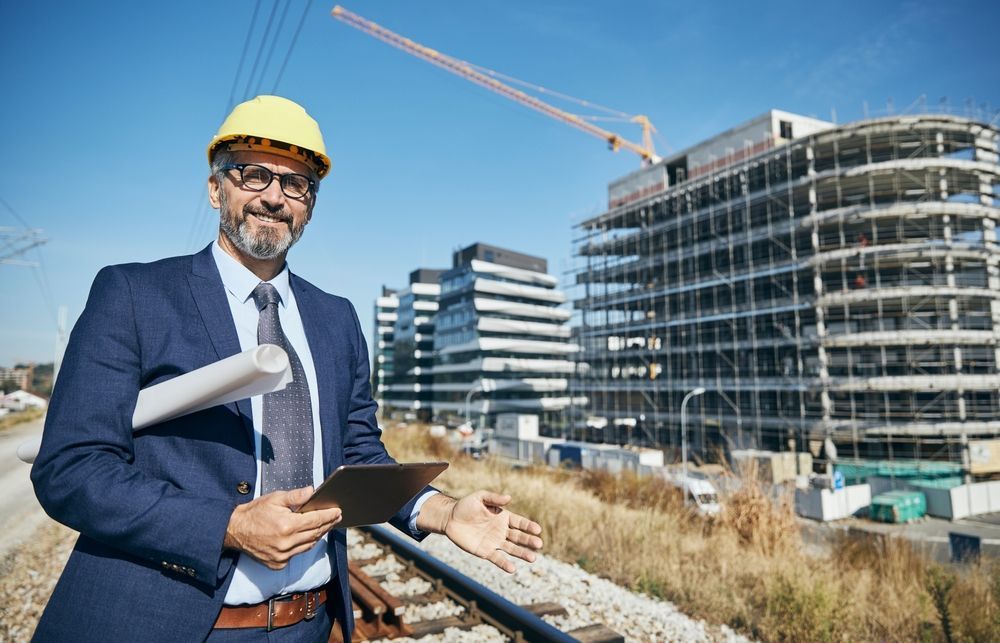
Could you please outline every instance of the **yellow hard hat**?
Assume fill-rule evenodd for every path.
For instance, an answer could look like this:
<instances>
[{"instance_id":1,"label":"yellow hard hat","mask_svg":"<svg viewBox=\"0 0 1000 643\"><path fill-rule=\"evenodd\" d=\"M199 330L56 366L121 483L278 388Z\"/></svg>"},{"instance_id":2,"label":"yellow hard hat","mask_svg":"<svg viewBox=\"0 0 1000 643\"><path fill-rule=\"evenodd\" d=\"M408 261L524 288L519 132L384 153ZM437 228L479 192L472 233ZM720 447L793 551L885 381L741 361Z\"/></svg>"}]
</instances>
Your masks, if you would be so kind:
<instances>
[{"instance_id":1,"label":"yellow hard hat","mask_svg":"<svg viewBox=\"0 0 1000 643\"><path fill-rule=\"evenodd\" d=\"M318 177L322 178L329 172L331 165L318 123L297 103L282 97L270 95L261 95L236 106L222 124L209 145L207 150L209 165L217 151L224 146L232 150L263 150L309 162L315 167Z\"/></svg>"}]
</instances>

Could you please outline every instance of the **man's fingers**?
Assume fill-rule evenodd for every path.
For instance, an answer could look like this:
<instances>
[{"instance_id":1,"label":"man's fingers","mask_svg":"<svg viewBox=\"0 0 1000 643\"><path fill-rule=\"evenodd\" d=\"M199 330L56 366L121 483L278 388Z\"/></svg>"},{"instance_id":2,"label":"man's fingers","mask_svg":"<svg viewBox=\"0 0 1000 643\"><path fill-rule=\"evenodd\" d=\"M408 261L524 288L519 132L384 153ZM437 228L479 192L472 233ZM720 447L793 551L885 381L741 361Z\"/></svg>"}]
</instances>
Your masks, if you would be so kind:
<instances>
[{"instance_id":1,"label":"man's fingers","mask_svg":"<svg viewBox=\"0 0 1000 643\"><path fill-rule=\"evenodd\" d=\"M313 486L307 486L289 491L286 499L288 503L286 506L295 510L309 499L313 493Z\"/></svg>"},{"instance_id":2,"label":"man's fingers","mask_svg":"<svg viewBox=\"0 0 1000 643\"><path fill-rule=\"evenodd\" d=\"M523 516L513 513L509 513L509 525L513 528L529 534L537 536L542 533L542 529L539 524Z\"/></svg>"},{"instance_id":3,"label":"man's fingers","mask_svg":"<svg viewBox=\"0 0 1000 643\"><path fill-rule=\"evenodd\" d=\"M289 535L294 544L301 542L316 541L331 530L341 519L341 510L337 508L323 510L319 510L302 515L295 514L291 517L292 529Z\"/></svg>"},{"instance_id":4,"label":"man's fingers","mask_svg":"<svg viewBox=\"0 0 1000 643\"><path fill-rule=\"evenodd\" d=\"M341 513L339 509L334 509L319 523L314 526L310 531L310 534L317 534L314 539L318 539L331 530L341 521L342 517Z\"/></svg>"},{"instance_id":5,"label":"man's fingers","mask_svg":"<svg viewBox=\"0 0 1000 643\"><path fill-rule=\"evenodd\" d=\"M536 551L541 549L543 545L542 539L537 536L513 529L509 529L507 537L508 541L514 544L528 548Z\"/></svg>"},{"instance_id":6,"label":"man's fingers","mask_svg":"<svg viewBox=\"0 0 1000 643\"><path fill-rule=\"evenodd\" d=\"M286 491L281 490L272 492L264 495L259 498L260 501L294 509L304 503L312 494L312 486L305 487Z\"/></svg>"},{"instance_id":7,"label":"man's fingers","mask_svg":"<svg viewBox=\"0 0 1000 643\"><path fill-rule=\"evenodd\" d=\"M501 548L505 553L528 562L533 562L536 558L535 552L508 541L501 546Z\"/></svg>"},{"instance_id":8,"label":"man's fingers","mask_svg":"<svg viewBox=\"0 0 1000 643\"><path fill-rule=\"evenodd\" d=\"M292 557L299 554L309 551L315 544L318 539L298 544L286 550L280 549L269 553L267 559L259 561L270 569L275 570L280 570L285 568Z\"/></svg>"},{"instance_id":9,"label":"man's fingers","mask_svg":"<svg viewBox=\"0 0 1000 643\"><path fill-rule=\"evenodd\" d=\"M311 526L301 525L285 537L273 544L274 549L284 554L291 552L299 553L295 550L305 547L302 551L311 548L339 522L341 518L339 509L337 509L332 520L326 520Z\"/></svg>"},{"instance_id":10,"label":"man's fingers","mask_svg":"<svg viewBox=\"0 0 1000 643\"><path fill-rule=\"evenodd\" d=\"M487 491L483 491L481 498L484 504L485 504L497 507L505 507L511 500L511 495L503 494Z\"/></svg>"},{"instance_id":11,"label":"man's fingers","mask_svg":"<svg viewBox=\"0 0 1000 643\"><path fill-rule=\"evenodd\" d=\"M511 574L515 572L516 568L512 561L509 560L502 549L498 548L485 557L488 560L499 568L506 572Z\"/></svg>"},{"instance_id":12,"label":"man's fingers","mask_svg":"<svg viewBox=\"0 0 1000 643\"><path fill-rule=\"evenodd\" d=\"M512 528L535 535L540 535L542 531L541 525L519 514L514 513L510 513L509 519L509 523Z\"/></svg>"},{"instance_id":13,"label":"man's fingers","mask_svg":"<svg viewBox=\"0 0 1000 643\"><path fill-rule=\"evenodd\" d=\"M302 520L303 527L309 529L317 528L324 525L333 525L340 521L342 514L341 509L337 508L330 508L303 513L299 515Z\"/></svg>"}]
</instances>

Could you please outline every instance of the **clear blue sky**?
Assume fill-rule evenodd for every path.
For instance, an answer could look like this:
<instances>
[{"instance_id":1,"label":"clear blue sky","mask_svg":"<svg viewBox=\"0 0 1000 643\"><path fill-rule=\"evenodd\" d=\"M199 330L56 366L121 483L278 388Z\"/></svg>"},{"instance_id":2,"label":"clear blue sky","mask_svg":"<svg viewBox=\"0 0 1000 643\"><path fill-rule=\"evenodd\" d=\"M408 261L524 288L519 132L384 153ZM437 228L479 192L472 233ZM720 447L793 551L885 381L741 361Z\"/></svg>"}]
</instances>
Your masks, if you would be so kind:
<instances>
[{"instance_id":1,"label":"clear blue sky","mask_svg":"<svg viewBox=\"0 0 1000 643\"><path fill-rule=\"evenodd\" d=\"M41 270L0 264L0 366L24 360L52 361L58 305L66 305L71 325L82 310L93 275L104 265L188 253L205 245L215 236L214 211L204 208L205 147L227 110L255 1L234 2L5 2L0 5L0 62L4 87L0 104L0 196L32 227L42 228L49 242L25 258L41 261ZM953 108L973 104L1000 108L1000 58L997 47L998 3L978 2L712 3L512 0L504 3L345 0L348 9L443 52L562 92L651 118L673 150L681 149L774 107L843 122L860 118L866 100L872 112L905 108L924 94L933 107L945 96ZM607 183L639 166L635 155L609 153L601 141L508 101L331 19L332 3L313 1L277 92L305 105L322 126L335 169L323 183L313 222L289 257L292 269L325 289L352 299L370 333L371 306L381 284L402 285L412 268L448 266L451 250L479 240L546 257L555 273L571 266L571 223L605 208ZM292 0L274 48L260 41L273 1L262 0L235 98L271 91L306 2ZM23 225L0 204L0 227ZM624 123L618 131L637 141L639 129ZM260 50L259 81L247 79ZM282 1L273 20L272 35L285 8Z\"/></svg>"}]
</instances>

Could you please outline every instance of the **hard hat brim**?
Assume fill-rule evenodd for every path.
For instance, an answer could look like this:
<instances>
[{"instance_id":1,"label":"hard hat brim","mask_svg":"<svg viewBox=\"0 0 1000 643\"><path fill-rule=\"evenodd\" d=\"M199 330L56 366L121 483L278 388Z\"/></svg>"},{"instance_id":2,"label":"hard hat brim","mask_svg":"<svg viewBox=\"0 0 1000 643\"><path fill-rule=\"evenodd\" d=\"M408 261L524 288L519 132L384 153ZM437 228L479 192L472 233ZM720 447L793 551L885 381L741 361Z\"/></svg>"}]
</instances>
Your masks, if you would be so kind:
<instances>
[{"instance_id":1,"label":"hard hat brim","mask_svg":"<svg viewBox=\"0 0 1000 643\"><path fill-rule=\"evenodd\" d=\"M329 172L332 166L332 162L325 154L282 142L241 135L233 135L216 139L209 145L207 153L210 166L215 155L220 149L227 149L231 151L259 151L269 153L304 162L314 168L319 179L324 178Z\"/></svg>"}]
</instances>

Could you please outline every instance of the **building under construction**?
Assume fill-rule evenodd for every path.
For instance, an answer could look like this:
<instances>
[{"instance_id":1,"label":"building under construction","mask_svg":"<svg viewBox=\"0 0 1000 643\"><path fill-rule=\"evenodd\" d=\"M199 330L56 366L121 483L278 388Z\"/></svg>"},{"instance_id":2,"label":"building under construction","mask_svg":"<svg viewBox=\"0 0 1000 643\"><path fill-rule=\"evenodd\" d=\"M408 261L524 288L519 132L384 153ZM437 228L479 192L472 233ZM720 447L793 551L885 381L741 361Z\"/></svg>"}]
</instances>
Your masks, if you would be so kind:
<instances>
[{"instance_id":1,"label":"building under construction","mask_svg":"<svg viewBox=\"0 0 1000 643\"><path fill-rule=\"evenodd\" d=\"M747 447L820 451L827 437L842 457L905 458L962 460L965 440L1000 435L1000 254L995 227L1000 214L998 131L994 126L955 116L896 116L840 125L772 110L758 118L611 183L608 211L579 223L575 245L575 306L580 312L581 372L572 384L589 402L576 413L574 427L590 439L678 446L682 397L700 386L707 391L687 404L688 435L693 452L715 460L719 451Z\"/></svg>"}]
</instances>

